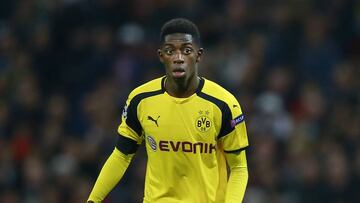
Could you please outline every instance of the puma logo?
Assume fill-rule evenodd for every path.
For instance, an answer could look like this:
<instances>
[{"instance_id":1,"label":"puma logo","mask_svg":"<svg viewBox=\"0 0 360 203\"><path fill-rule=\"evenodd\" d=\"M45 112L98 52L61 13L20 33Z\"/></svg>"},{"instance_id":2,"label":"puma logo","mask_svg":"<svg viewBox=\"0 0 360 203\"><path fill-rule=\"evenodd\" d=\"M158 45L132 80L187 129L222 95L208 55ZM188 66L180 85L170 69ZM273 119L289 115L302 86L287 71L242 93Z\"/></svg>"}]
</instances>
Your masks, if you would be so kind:
<instances>
[{"instance_id":1,"label":"puma logo","mask_svg":"<svg viewBox=\"0 0 360 203\"><path fill-rule=\"evenodd\" d=\"M156 125L158 127L159 127L158 124L158 122L157 122L160 117L159 115L158 118L156 120L150 116L149 117L148 115L147 120L153 121Z\"/></svg>"},{"instance_id":2,"label":"puma logo","mask_svg":"<svg viewBox=\"0 0 360 203\"><path fill-rule=\"evenodd\" d=\"M238 105L233 105L233 109L234 108L238 107Z\"/></svg>"}]
</instances>

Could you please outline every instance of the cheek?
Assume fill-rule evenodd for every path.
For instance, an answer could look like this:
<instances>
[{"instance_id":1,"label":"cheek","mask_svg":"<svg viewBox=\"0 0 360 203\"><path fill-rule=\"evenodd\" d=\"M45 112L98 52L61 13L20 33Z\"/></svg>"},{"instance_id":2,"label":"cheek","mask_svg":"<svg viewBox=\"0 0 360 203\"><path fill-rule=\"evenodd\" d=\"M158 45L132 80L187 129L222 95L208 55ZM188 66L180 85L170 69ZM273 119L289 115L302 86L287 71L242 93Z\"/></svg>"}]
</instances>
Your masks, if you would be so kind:
<instances>
[{"instance_id":1,"label":"cheek","mask_svg":"<svg viewBox=\"0 0 360 203\"><path fill-rule=\"evenodd\" d=\"M197 59L196 58L192 58L191 61L191 62L195 67L196 62L197 64Z\"/></svg>"},{"instance_id":2,"label":"cheek","mask_svg":"<svg viewBox=\"0 0 360 203\"><path fill-rule=\"evenodd\" d=\"M167 59L169 60L164 59L163 62L163 64L167 70L170 69L171 69L172 64L171 60Z\"/></svg>"},{"instance_id":3,"label":"cheek","mask_svg":"<svg viewBox=\"0 0 360 203\"><path fill-rule=\"evenodd\" d=\"M188 57L186 59L187 63L192 64L196 63L197 59L195 54L194 56Z\"/></svg>"},{"instance_id":4,"label":"cheek","mask_svg":"<svg viewBox=\"0 0 360 203\"><path fill-rule=\"evenodd\" d=\"M171 61L169 57L162 57L162 62L165 66L166 65L170 64L170 60Z\"/></svg>"}]
</instances>

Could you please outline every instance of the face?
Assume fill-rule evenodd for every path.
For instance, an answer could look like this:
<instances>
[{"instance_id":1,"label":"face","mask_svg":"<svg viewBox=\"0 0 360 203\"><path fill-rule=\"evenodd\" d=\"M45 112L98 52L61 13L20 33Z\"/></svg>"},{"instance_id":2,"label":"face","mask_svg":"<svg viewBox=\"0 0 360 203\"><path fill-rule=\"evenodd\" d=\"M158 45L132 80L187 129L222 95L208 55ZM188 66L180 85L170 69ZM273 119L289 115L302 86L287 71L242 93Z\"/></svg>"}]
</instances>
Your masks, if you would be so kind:
<instances>
[{"instance_id":1,"label":"face","mask_svg":"<svg viewBox=\"0 0 360 203\"><path fill-rule=\"evenodd\" d=\"M192 35L188 34L178 33L174 33L165 36L164 42L161 47L158 51L159 58L161 62L165 65L167 77L173 78L175 80L183 80L196 79L197 75L197 63L200 62L201 56L203 52L203 49L198 47L195 43L193 39Z\"/></svg>"}]
</instances>

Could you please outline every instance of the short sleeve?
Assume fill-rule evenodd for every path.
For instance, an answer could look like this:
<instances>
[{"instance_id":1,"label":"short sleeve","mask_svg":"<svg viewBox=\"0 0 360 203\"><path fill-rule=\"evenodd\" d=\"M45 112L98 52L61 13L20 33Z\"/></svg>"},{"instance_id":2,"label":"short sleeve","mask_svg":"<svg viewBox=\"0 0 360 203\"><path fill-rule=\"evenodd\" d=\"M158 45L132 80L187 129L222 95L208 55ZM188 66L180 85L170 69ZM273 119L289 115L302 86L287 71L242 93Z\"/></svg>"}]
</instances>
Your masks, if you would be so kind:
<instances>
[{"instance_id":1,"label":"short sleeve","mask_svg":"<svg viewBox=\"0 0 360 203\"><path fill-rule=\"evenodd\" d=\"M238 102L235 100L230 104L226 104L226 106L223 110L222 123L222 130L220 131L224 133L218 138L222 145L225 152L231 152L241 150L245 148L249 145L245 122L245 116L242 112L241 108Z\"/></svg>"},{"instance_id":2,"label":"short sleeve","mask_svg":"<svg viewBox=\"0 0 360 203\"><path fill-rule=\"evenodd\" d=\"M143 135L142 137L143 131L137 115L137 107L139 103L131 99L130 95L128 99L129 100L127 100L123 110L121 119L121 123L118 128L118 133L122 136L129 138L135 141L140 145L143 139Z\"/></svg>"}]
</instances>

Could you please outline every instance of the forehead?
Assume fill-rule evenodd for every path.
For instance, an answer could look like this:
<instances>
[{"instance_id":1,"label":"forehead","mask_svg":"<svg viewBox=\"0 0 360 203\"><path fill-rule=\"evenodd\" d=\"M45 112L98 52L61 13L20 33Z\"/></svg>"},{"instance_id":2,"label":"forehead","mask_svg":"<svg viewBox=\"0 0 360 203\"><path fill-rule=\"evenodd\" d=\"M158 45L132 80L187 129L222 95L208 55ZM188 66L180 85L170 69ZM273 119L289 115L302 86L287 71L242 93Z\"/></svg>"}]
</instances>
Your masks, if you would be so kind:
<instances>
[{"instance_id":1,"label":"forehead","mask_svg":"<svg viewBox=\"0 0 360 203\"><path fill-rule=\"evenodd\" d=\"M181 43L189 43L194 44L194 40L191 34L179 33L172 33L174 34L169 34L164 37L164 45L168 44Z\"/></svg>"}]
</instances>

